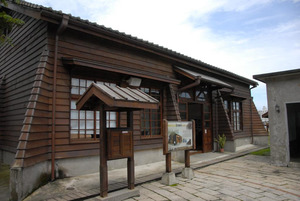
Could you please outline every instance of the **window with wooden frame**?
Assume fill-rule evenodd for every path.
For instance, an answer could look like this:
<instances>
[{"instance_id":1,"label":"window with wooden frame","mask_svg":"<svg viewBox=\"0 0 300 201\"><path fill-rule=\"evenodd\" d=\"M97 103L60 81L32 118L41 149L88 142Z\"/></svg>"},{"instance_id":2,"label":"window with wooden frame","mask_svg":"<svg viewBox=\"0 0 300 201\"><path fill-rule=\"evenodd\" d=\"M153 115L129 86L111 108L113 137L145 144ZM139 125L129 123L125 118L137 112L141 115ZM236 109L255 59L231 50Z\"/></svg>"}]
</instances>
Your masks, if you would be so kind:
<instances>
[{"instance_id":1,"label":"window with wooden frame","mask_svg":"<svg viewBox=\"0 0 300 201\"><path fill-rule=\"evenodd\" d=\"M190 91L184 91L180 93L179 92L179 96L180 98L191 99L193 98L193 93Z\"/></svg>"},{"instance_id":2,"label":"window with wooden frame","mask_svg":"<svg viewBox=\"0 0 300 201\"><path fill-rule=\"evenodd\" d=\"M143 87L145 88L141 88L141 90L150 95L161 102L160 103L159 109L147 109L141 110L141 136L144 137L154 137L161 136L161 125L162 117L161 112L162 114L161 99L161 92L159 89L151 88L147 88Z\"/></svg>"},{"instance_id":3,"label":"window with wooden frame","mask_svg":"<svg viewBox=\"0 0 300 201\"><path fill-rule=\"evenodd\" d=\"M205 102L210 100L207 86L202 86L198 87L195 91L195 101L204 102Z\"/></svg>"},{"instance_id":4,"label":"window with wooden frame","mask_svg":"<svg viewBox=\"0 0 300 201\"><path fill-rule=\"evenodd\" d=\"M70 124L70 139L89 139L95 140L99 138L100 130L100 111L88 111L82 110L78 111L76 108L76 102L78 99L86 90L93 82L98 84L115 85L117 85L113 83L103 82L94 80L90 80L78 78L71 78L71 91ZM114 128L118 126L118 112L106 112L107 128Z\"/></svg>"},{"instance_id":5,"label":"window with wooden frame","mask_svg":"<svg viewBox=\"0 0 300 201\"><path fill-rule=\"evenodd\" d=\"M234 101L224 100L223 100L225 112L227 113L233 127L233 130L236 131L240 131L243 129L242 112L242 102L240 101L232 100Z\"/></svg>"},{"instance_id":6,"label":"window with wooden frame","mask_svg":"<svg viewBox=\"0 0 300 201\"><path fill-rule=\"evenodd\" d=\"M237 101L232 101L232 113L233 119L232 124L233 122L233 129L234 131L238 131L242 130L242 103Z\"/></svg>"}]
</instances>

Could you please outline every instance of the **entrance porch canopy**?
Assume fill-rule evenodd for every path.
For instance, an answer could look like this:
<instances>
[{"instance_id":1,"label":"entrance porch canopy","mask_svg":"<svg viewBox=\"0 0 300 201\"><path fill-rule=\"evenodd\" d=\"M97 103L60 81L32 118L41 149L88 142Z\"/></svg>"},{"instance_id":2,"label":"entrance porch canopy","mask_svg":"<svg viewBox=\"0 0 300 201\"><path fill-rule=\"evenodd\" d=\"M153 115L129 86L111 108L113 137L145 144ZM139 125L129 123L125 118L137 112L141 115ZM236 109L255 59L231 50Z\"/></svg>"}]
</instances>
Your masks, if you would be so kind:
<instances>
[{"instance_id":1,"label":"entrance porch canopy","mask_svg":"<svg viewBox=\"0 0 300 201\"><path fill-rule=\"evenodd\" d=\"M88 89L85 92L79 99L76 104L78 110L92 110L98 107L100 103L104 103L105 109L110 110L124 110L145 109L158 109L159 105L159 101L149 95L138 89L127 88L123 88L118 86L111 86L100 84L92 83Z\"/></svg>"},{"instance_id":2,"label":"entrance porch canopy","mask_svg":"<svg viewBox=\"0 0 300 201\"><path fill-rule=\"evenodd\" d=\"M196 72L189 70L176 66L175 65L174 70L177 72L193 80L195 80L199 79L217 86L218 87L223 88L234 89L234 87L229 84L218 79L213 77L209 76Z\"/></svg>"}]
</instances>

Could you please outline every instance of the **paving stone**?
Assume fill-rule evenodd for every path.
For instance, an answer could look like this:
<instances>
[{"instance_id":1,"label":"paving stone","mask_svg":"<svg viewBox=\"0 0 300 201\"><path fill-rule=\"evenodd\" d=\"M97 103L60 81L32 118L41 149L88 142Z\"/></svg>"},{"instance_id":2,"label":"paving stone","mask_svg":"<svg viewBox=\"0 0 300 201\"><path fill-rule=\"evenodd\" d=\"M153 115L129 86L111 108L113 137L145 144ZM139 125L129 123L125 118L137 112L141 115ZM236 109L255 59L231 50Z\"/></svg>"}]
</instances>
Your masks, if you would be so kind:
<instances>
[{"instance_id":1,"label":"paving stone","mask_svg":"<svg viewBox=\"0 0 300 201\"><path fill-rule=\"evenodd\" d=\"M260 158L256 162L256 156L247 156L206 167L201 169L197 169L194 171L195 175L194 179L188 180L177 176L178 184L174 186L169 186L163 185L158 181L148 182L136 187L140 190L140 197L134 197L126 200L128 201L139 200L145 201L162 200L176 200L180 201L185 200L228 200L232 201L237 200L243 200L247 201L258 200L266 201L285 200L300 200L300 177L299 168L296 170L292 168L278 167L273 167ZM99 189L94 189L90 190L76 192L71 195L60 196L59 199L53 198L57 201L62 201L74 199L76 197L99 194ZM122 187L122 183L116 183L114 187ZM87 200L94 201L100 200L95 197Z\"/></svg>"},{"instance_id":2,"label":"paving stone","mask_svg":"<svg viewBox=\"0 0 300 201\"><path fill-rule=\"evenodd\" d=\"M232 197L233 196L223 195L224 196L220 197L222 200L227 201L240 201L240 199Z\"/></svg>"},{"instance_id":3,"label":"paving stone","mask_svg":"<svg viewBox=\"0 0 300 201\"><path fill-rule=\"evenodd\" d=\"M220 194L220 192L206 188L203 188L198 191L200 191L207 194L211 195L216 196Z\"/></svg>"},{"instance_id":4,"label":"paving stone","mask_svg":"<svg viewBox=\"0 0 300 201\"><path fill-rule=\"evenodd\" d=\"M174 193L178 195L178 196L188 200L196 198L197 197L192 194L182 190L183 191L175 191Z\"/></svg>"},{"instance_id":5,"label":"paving stone","mask_svg":"<svg viewBox=\"0 0 300 201\"><path fill-rule=\"evenodd\" d=\"M153 182L150 184L158 187L162 187L166 185L164 185L159 182Z\"/></svg>"},{"instance_id":6,"label":"paving stone","mask_svg":"<svg viewBox=\"0 0 300 201\"><path fill-rule=\"evenodd\" d=\"M206 200L199 197L196 197L189 200L190 201L206 201Z\"/></svg>"},{"instance_id":7,"label":"paving stone","mask_svg":"<svg viewBox=\"0 0 300 201\"><path fill-rule=\"evenodd\" d=\"M279 197L286 197L287 199L296 200L300 200L300 197L298 196L293 195L289 194L285 194Z\"/></svg>"},{"instance_id":8,"label":"paving stone","mask_svg":"<svg viewBox=\"0 0 300 201\"><path fill-rule=\"evenodd\" d=\"M257 200L264 201L273 201L275 200L269 197L260 197L262 198L258 198Z\"/></svg>"},{"instance_id":9,"label":"paving stone","mask_svg":"<svg viewBox=\"0 0 300 201\"><path fill-rule=\"evenodd\" d=\"M257 198L264 197L263 193L262 195L263 191L262 193L256 193L246 190L242 190L238 192L249 197L253 198Z\"/></svg>"},{"instance_id":10,"label":"paving stone","mask_svg":"<svg viewBox=\"0 0 300 201\"><path fill-rule=\"evenodd\" d=\"M250 197L249 197L245 195L241 195L236 198L244 201L253 201L257 199Z\"/></svg>"},{"instance_id":11,"label":"paving stone","mask_svg":"<svg viewBox=\"0 0 300 201\"><path fill-rule=\"evenodd\" d=\"M219 192L224 194L227 195L235 197L237 197L242 194L226 189L220 189Z\"/></svg>"},{"instance_id":12,"label":"paving stone","mask_svg":"<svg viewBox=\"0 0 300 201\"><path fill-rule=\"evenodd\" d=\"M260 193L265 192L263 190L251 187L243 185L244 186L241 186L242 189L248 191L255 193Z\"/></svg>"},{"instance_id":13,"label":"paving stone","mask_svg":"<svg viewBox=\"0 0 300 201\"><path fill-rule=\"evenodd\" d=\"M198 197L199 197L205 200L216 200L219 198L217 197L206 193L200 192L199 192L194 195Z\"/></svg>"},{"instance_id":14,"label":"paving stone","mask_svg":"<svg viewBox=\"0 0 300 201\"><path fill-rule=\"evenodd\" d=\"M273 199L276 200L279 196L273 193L269 192L264 192L261 194L265 196Z\"/></svg>"}]
</instances>

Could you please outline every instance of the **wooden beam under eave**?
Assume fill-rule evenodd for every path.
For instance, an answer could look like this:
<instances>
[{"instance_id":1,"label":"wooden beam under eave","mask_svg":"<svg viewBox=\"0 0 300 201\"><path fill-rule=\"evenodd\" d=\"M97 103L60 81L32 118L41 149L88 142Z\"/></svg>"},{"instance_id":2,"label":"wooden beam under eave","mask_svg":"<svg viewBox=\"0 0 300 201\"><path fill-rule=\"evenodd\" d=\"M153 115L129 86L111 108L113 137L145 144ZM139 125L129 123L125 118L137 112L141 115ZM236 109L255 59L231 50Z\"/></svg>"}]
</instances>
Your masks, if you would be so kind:
<instances>
[{"instance_id":1,"label":"wooden beam under eave","mask_svg":"<svg viewBox=\"0 0 300 201\"><path fill-rule=\"evenodd\" d=\"M79 66L91 68L117 73L133 76L137 76L137 77L160 81L162 82L174 84L178 85L182 82L181 81L173 78L171 78L157 74L152 73L143 71L138 71L130 70L122 68L119 66L115 66L106 64L99 62L88 60L84 60L76 58L62 58L63 63L64 65L73 66Z\"/></svg>"}]
</instances>

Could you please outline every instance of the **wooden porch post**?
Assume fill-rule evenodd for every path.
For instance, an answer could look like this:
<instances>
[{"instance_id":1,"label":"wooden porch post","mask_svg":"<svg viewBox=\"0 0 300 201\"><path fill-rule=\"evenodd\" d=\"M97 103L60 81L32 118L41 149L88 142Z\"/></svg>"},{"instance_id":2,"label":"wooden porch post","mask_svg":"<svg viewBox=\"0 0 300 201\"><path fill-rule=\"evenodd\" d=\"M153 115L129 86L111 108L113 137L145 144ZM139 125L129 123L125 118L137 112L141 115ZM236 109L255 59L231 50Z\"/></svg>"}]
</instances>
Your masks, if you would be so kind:
<instances>
[{"instance_id":1,"label":"wooden porch post","mask_svg":"<svg viewBox=\"0 0 300 201\"><path fill-rule=\"evenodd\" d=\"M135 175L134 158L134 150L133 139L132 140L131 138L132 144L132 150L131 157L128 157L127 160L127 175L128 185L128 189L134 189ZM127 114L127 125L132 132L133 132L133 111L128 111ZM133 137L133 135L132 134L132 139Z\"/></svg>"},{"instance_id":2,"label":"wooden porch post","mask_svg":"<svg viewBox=\"0 0 300 201\"><path fill-rule=\"evenodd\" d=\"M100 118L100 161L100 196L103 197L107 197L108 191L108 177L107 158L107 150L106 146L107 142L106 123L106 112L104 109L104 105L102 105L100 113L101 113Z\"/></svg>"},{"instance_id":3,"label":"wooden porch post","mask_svg":"<svg viewBox=\"0 0 300 201\"><path fill-rule=\"evenodd\" d=\"M185 150L185 168L190 168L190 159L189 150Z\"/></svg>"},{"instance_id":4,"label":"wooden porch post","mask_svg":"<svg viewBox=\"0 0 300 201\"><path fill-rule=\"evenodd\" d=\"M171 163L171 153L167 153L166 156L166 172L168 173L172 172Z\"/></svg>"}]
</instances>

